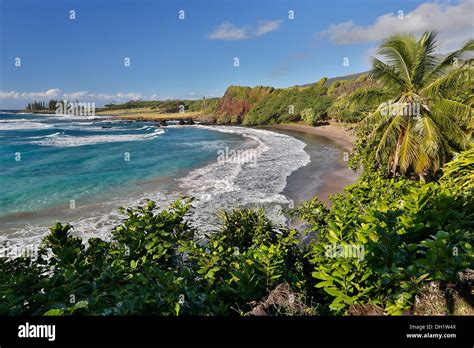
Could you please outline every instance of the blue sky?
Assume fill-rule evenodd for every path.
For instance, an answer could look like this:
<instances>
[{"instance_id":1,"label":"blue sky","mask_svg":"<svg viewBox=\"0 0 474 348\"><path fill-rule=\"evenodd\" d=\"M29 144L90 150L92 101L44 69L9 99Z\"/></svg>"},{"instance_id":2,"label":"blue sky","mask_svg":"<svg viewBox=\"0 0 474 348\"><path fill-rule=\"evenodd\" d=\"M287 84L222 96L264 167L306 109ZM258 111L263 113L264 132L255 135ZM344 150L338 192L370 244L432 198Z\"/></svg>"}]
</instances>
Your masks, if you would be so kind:
<instances>
[{"instance_id":1,"label":"blue sky","mask_svg":"<svg viewBox=\"0 0 474 348\"><path fill-rule=\"evenodd\" d=\"M426 30L437 29L446 49L454 49L473 35L474 0L428 2L424 1L334 0L327 1L295 0L220 0L157 0L81 0L0 0L0 109L23 108L28 101L35 99L64 98L95 102L99 105L112 101L120 102L132 99L144 99L194 98L221 96L229 85L268 85L276 87L285 87L317 81L323 76L332 77L364 71L369 68L369 58L382 38L395 32L406 31L418 34ZM130 67L123 66L125 57L130 58ZM240 67L234 67L234 57L239 57ZM184 10L185 19L179 20L179 10ZM70 10L75 10L75 20L70 19ZM290 10L294 10L294 19L287 18ZM349 58L349 66L343 66L344 57ZM15 66L16 58L21 58L21 66Z\"/></svg>"}]
</instances>

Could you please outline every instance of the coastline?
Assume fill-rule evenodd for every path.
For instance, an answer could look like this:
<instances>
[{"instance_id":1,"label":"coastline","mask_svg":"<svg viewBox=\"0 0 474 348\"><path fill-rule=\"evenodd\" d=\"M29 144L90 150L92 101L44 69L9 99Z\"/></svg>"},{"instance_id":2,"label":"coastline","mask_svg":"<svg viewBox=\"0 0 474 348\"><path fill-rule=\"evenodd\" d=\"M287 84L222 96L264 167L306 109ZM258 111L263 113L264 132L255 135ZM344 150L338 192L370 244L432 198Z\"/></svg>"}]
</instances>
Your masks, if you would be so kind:
<instances>
[{"instance_id":1,"label":"coastline","mask_svg":"<svg viewBox=\"0 0 474 348\"><path fill-rule=\"evenodd\" d=\"M262 126L263 129L272 129L276 131L280 130L287 131L293 131L316 135L329 140L337 145L341 152L336 164L335 168L324 173L320 177L322 184L316 189L315 193L322 202L329 206L331 205L330 196L337 193L342 192L345 186L352 184L359 178L360 173L354 172L348 168L347 163L344 159L344 152L350 153L354 147L356 136L340 125L332 124L314 127L302 124L277 124L279 125Z\"/></svg>"},{"instance_id":2,"label":"coastline","mask_svg":"<svg viewBox=\"0 0 474 348\"><path fill-rule=\"evenodd\" d=\"M331 124L318 126L312 126L303 124L291 123L286 124L280 124L268 126L262 126L262 128L271 127L277 129L288 130L292 130L302 132L315 134L327 138L331 140L341 147L348 151L352 151L357 137L349 131L344 128L343 126L335 124Z\"/></svg>"},{"instance_id":3,"label":"coastline","mask_svg":"<svg viewBox=\"0 0 474 348\"><path fill-rule=\"evenodd\" d=\"M37 245L53 221L66 221L75 227L75 235L85 239L92 237L109 238L111 226L120 224L122 217L117 208L137 206L147 199L155 200L158 206L164 207L184 195L196 198L194 202L195 208L199 213L194 216L195 223L205 230L214 231L217 227L215 212L221 209L230 210L239 206L244 207L265 206L268 215L278 224L285 224L285 219L280 215L281 207L290 203L282 193L286 185L286 179L295 167L302 167L309 162L310 157L304 150L305 144L292 137L287 137L277 133L244 127L195 125L190 127L208 130L209 136L199 134L196 139L202 142L202 151L211 151L213 155L200 165L189 167L190 160L185 158L186 167L181 176L174 173L167 179L168 187L163 193L160 177L151 176L140 183L131 179L125 187L131 190L124 195L116 190L95 196L74 197L76 207L72 209L69 201L63 200L56 204L33 210L25 209L27 216L21 210L8 215L8 221L2 221L0 241L7 237L16 245ZM96 144L106 144L98 141L105 137L110 137L116 127L122 137L125 128L130 128L129 133L150 133L153 129L144 129L143 124L133 123L104 122L108 125L104 130L99 126L101 120L88 120L84 122L68 118L66 126L62 124L56 127L63 128L74 122L75 134L66 136L80 139L72 145L59 142L52 144L48 142L49 146L63 147L62 152L74 151L84 154L89 147L78 148L88 136L78 132L80 128L85 133L90 127L97 133ZM131 142L120 141L106 145L120 152L131 151L133 160L143 167L148 162L136 162L143 158L155 158L151 155L165 153L158 147L148 145L144 142L135 140ZM242 166L239 162L226 161L224 165L218 161L218 150L224 146L257 152L261 155L262 162L256 167L251 162ZM189 132L189 127L176 125L167 127L167 142L183 144L183 149L187 151L193 138L189 134L185 137L178 131ZM38 121L47 124L57 124L57 119L35 117ZM60 130L51 126L42 136L49 140L54 138L49 134ZM166 140L156 140L156 145L162 144L166 150ZM183 159L183 153L176 150L176 156ZM229 136L215 136L219 133L229 133ZM146 141L152 138L147 137L140 140ZM84 145L93 146L90 141ZM40 148L48 151L48 146ZM145 155L139 156L142 150ZM106 200L101 198L107 194Z\"/></svg>"},{"instance_id":4,"label":"coastline","mask_svg":"<svg viewBox=\"0 0 474 348\"><path fill-rule=\"evenodd\" d=\"M299 221L288 220L281 215L281 206L293 203L296 205L312 199L316 194L326 206L331 206L330 195L343 191L344 187L356 181L360 175L348 169L344 156L353 148L356 137L339 125L328 125L316 127L300 124L281 124L256 127L239 127L220 125L215 126L201 125L202 128L218 130L225 133L242 132L248 139L264 130L273 132L273 151L265 152L265 145L258 151L264 155L260 166L247 168L251 175L243 175L233 167L225 166L225 172L220 164L212 162L202 167L194 168L176 182L171 180L169 190L156 190L156 182L161 182L161 178L155 178L140 184L141 189L132 195L115 200L110 198L107 203L81 200L77 210L71 211L68 205L55 206L39 212L29 213L27 216L15 213L9 216L11 220L7 230L13 235L19 236L18 231L22 230L21 239L32 245L41 237L47 225L42 217L51 220L67 220L77 228L77 235L83 238L97 237L108 238L111 226L120 222L121 217L116 208L120 206L135 206L143 203L145 198L150 198L164 205L170 197L179 198L184 191L196 198L195 204L199 204L200 215L194 215L196 223L210 231L214 231L217 225L214 217L217 203L219 208L231 209L237 201L242 207L255 206L264 202L268 208L267 213L277 224L288 224L295 228L301 228ZM33 226L28 226L29 237L25 239L25 228L15 224L18 220L38 218ZM301 158L297 169L292 171L298 148L307 159ZM233 191L234 181L244 190ZM289 138L279 136L275 133L287 134ZM259 178L259 183L248 179ZM90 124L101 123L91 119ZM120 116L112 119L121 120ZM216 198L209 201L209 197Z\"/></svg>"},{"instance_id":5,"label":"coastline","mask_svg":"<svg viewBox=\"0 0 474 348\"><path fill-rule=\"evenodd\" d=\"M327 171L320 176L321 184L313 193L317 195L321 201L329 206L331 205L330 196L337 193L342 192L345 186L352 184L359 178L360 174L349 169L347 165L347 161L348 155L352 152L357 137L352 131L348 130L342 125L333 123L317 126L313 126L297 123L284 123L286 124L264 125L256 127L262 129L272 130L276 132L280 131L284 132L289 131L315 135L328 140L337 146L340 151L340 155L334 169ZM127 113L127 110L120 110L119 114L108 114L109 117L123 120L136 121L157 121L165 119L174 119L193 118L192 113L155 115L147 115L138 113L134 114ZM103 112L97 114L106 115Z\"/></svg>"}]
</instances>

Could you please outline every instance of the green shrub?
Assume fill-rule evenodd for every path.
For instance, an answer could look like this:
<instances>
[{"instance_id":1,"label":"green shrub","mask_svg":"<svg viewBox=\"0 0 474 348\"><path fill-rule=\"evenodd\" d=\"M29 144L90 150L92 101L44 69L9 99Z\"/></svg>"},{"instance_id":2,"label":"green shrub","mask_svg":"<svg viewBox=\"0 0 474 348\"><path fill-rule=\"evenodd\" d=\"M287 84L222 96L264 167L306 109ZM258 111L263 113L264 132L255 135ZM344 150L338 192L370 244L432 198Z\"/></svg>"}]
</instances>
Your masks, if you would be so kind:
<instances>
[{"instance_id":1,"label":"green shrub","mask_svg":"<svg viewBox=\"0 0 474 348\"><path fill-rule=\"evenodd\" d=\"M389 314L401 314L410 309L422 282L436 280L455 282L460 271L472 266L473 260L472 244L474 225L474 214L471 198L462 194L459 188L465 186L466 180L452 180L445 177L443 184L433 183L427 184L401 179L384 179L374 174L367 174L355 184L346 188L344 194L334 195L331 209L326 209L316 200L298 209L297 213L310 224L309 230L318 234L312 245L313 277L317 280L316 287L322 290L322 296L326 299L330 312L343 313L353 304L371 304L382 308ZM460 172L454 168L466 168L468 153L458 157L458 163L451 163L446 166L446 176ZM343 249L363 251L363 259L359 253L347 254L337 253ZM469 167L473 164L471 155ZM472 174L467 170L466 175Z\"/></svg>"},{"instance_id":2,"label":"green shrub","mask_svg":"<svg viewBox=\"0 0 474 348\"><path fill-rule=\"evenodd\" d=\"M220 231L208 237L205 244L194 238L196 230L187 221L192 201L178 201L165 210L155 214L155 204L151 200L145 207L122 209L126 217L122 224L113 229L111 242L95 238L90 239L87 246L71 234L72 226L58 223L53 226L49 235L45 236L39 257L35 260L28 258L0 259L0 312L5 315L122 315L235 314L247 312L251 309L250 302L260 300L282 281L301 291L304 285L302 270L302 256L296 231L274 227L261 211L245 210L222 214L222 227Z\"/></svg>"}]
</instances>

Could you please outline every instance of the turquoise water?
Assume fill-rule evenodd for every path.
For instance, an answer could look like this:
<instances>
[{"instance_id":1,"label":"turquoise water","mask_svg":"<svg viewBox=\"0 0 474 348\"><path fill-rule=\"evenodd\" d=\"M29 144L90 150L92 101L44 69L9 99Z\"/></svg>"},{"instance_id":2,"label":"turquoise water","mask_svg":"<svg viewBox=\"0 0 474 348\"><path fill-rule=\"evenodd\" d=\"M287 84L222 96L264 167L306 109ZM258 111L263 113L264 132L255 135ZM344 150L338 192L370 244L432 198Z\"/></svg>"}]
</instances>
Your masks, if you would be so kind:
<instances>
[{"instance_id":1,"label":"turquoise water","mask_svg":"<svg viewBox=\"0 0 474 348\"><path fill-rule=\"evenodd\" d=\"M156 177L175 177L188 170L199 167L216 158L216 148L223 145L233 147L244 145L240 135L186 127L161 129L153 127L153 123L128 123L121 121L101 120L76 117L68 118L57 116L14 114L0 114L0 121L0 216L10 213L30 212L65 204L69 205L72 200L83 203L96 202L118 192L120 196L136 190L141 181Z\"/></svg>"},{"instance_id":2,"label":"turquoise water","mask_svg":"<svg viewBox=\"0 0 474 348\"><path fill-rule=\"evenodd\" d=\"M305 151L307 144L289 135L253 128L223 126L172 126L160 128L151 122L132 122L104 117L88 117L28 114L13 114L2 112L0 116L0 246L6 242L20 247L38 245L54 221L67 222L74 226L73 233L85 239L92 237L109 238L111 229L123 220L118 208L141 205L148 199L156 200L158 208L164 208L183 195L194 197L194 209L188 219L203 232L212 232L218 228L217 213L221 210L248 207L262 207L275 223L284 224L287 220L281 212L293 203L286 190L289 176L300 168L308 166L309 170L292 186L306 191L318 187L320 175L333 167L341 151L324 141L311 141L308 151L311 156Z\"/></svg>"}]
</instances>

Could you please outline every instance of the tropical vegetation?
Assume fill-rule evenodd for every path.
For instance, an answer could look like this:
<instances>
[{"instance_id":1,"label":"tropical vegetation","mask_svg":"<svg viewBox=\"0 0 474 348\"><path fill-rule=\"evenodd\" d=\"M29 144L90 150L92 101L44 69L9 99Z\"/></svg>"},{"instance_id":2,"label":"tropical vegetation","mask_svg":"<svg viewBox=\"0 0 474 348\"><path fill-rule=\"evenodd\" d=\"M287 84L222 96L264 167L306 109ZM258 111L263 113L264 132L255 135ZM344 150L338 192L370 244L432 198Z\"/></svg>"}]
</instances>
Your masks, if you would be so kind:
<instances>
[{"instance_id":1,"label":"tropical vegetation","mask_svg":"<svg viewBox=\"0 0 474 348\"><path fill-rule=\"evenodd\" d=\"M406 175L411 173L423 177L436 174L443 165L452 158L454 153L467 149L471 143L472 125L472 94L474 71L469 62L459 63L462 53L474 50L474 40L469 41L465 46L441 59L434 55L438 46L435 33L424 33L419 39L409 35L397 35L390 37L380 46L379 52L385 59L385 63L377 58L372 58L372 69L369 75L375 80L381 82L389 99L363 120L362 125L366 126L364 137L364 147L376 150L372 159L381 166L387 166L387 171L393 176L399 173Z\"/></svg>"},{"instance_id":2,"label":"tropical vegetation","mask_svg":"<svg viewBox=\"0 0 474 348\"><path fill-rule=\"evenodd\" d=\"M194 227L191 220L192 198L179 200L169 207L156 207L152 200L142 207L122 209L123 222L113 229L110 242L95 237L85 242L74 236L72 225L56 223L44 239L37 257L0 258L0 315L245 315L259 313L271 303L272 311L265 314L310 315L377 314L382 315L421 314L473 314L470 289L474 262L472 242L474 238L474 149L472 139L473 69L465 54L473 48L472 42L442 59L435 55L436 35L427 32L418 39L408 35L390 37L381 45L379 53L386 61L374 57L371 72L351 80L334 82L328 86L326 78L313 85L287 89L230 87L226 95L212 106L222 120L252 124L299 121L314 125L333 114L345 121L358 122L358 141L350 165L362 170L361 179L331 197L330 207L317 198L287 211L289 217L305 222L300 230L274 224L259 209L245 209L222 212L220 230L212 234ZM436 292L444 305L434 311L423 307L427 287ZM391 109L396 104L418 104L420 112L409 114ZM282 301L275 301L272 295L276 289L287 289Z\"/></svg>"}]
</instances>

